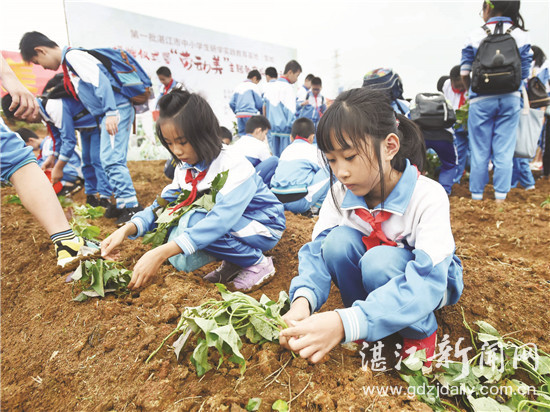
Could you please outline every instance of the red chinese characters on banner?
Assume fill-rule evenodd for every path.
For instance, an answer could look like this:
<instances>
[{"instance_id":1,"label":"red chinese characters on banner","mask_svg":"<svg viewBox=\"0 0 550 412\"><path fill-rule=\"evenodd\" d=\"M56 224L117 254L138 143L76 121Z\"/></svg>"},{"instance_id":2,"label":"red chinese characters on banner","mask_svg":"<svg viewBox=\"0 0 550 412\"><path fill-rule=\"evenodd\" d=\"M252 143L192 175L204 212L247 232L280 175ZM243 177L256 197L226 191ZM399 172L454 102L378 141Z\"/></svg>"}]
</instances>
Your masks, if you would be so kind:
<instances>
[{"instance_id":1,"label":"red chinese characters on banner","mask_svg":"<svg viewBox=\"0 0 550 412\"><path fill-rule=\"evenodd\" d=\"M170 48L170 51L163 51L125 48L130 53L135 57L167 65L180 63L185 70L201 72L205 74L222 75L224 71L232 73L240 73L245 74L254 69L259 70L262 74L266 71L264 67L258 68L255 64L251 67L242 60L247 59L254 61L250 63L258 63L260 59L266 62L266 66L274 63L275 57L266 54L262 55L252 51L232 48L214 44L195 41L184 38L179 38L151 32L142 32L138 29L130 29L130 39L143 40L158 44L176 46Z\"/></svg>"}]
</instances>

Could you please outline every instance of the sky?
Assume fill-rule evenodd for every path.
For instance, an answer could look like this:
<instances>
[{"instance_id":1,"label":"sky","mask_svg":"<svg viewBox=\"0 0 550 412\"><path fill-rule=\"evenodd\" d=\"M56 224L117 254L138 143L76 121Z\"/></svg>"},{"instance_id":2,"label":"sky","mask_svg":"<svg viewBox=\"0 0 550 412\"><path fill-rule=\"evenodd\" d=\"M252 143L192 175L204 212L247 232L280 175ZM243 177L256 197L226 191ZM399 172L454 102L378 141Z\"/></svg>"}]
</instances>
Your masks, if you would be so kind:
<instances>
[{"instance_id":1,"label":"sky","mask_svg":"<svg viewBox=\"0 0 550 412\"><path fill-rule=\"evenodd\" d=\"M307 72L322 77L325 97L334 98L339 90L361 86L364 73L378 67L391 67L400 75L404 84L404 97L413 98L417 93L433 91L440 76L448 74L452 66L460 63L460 52L469 33L484 23L478 15L483 1L454 1L340 0L336 1L320 0L245 1L233 0L164 0L160 2L133 0L94 0L95 3L208 29L296 48L297 58L305 71L297 82L302 83ZM68 44L63 0L2 0L0 7L0 46L2 50L17 51L20 38L27 31L41 31L60 44ZM546 0L523 0L521 4L521 12L532 40L550 56L550 2ZM101 22L89 22L96 25L101 31Z\"/></svg>"}]
</instances>

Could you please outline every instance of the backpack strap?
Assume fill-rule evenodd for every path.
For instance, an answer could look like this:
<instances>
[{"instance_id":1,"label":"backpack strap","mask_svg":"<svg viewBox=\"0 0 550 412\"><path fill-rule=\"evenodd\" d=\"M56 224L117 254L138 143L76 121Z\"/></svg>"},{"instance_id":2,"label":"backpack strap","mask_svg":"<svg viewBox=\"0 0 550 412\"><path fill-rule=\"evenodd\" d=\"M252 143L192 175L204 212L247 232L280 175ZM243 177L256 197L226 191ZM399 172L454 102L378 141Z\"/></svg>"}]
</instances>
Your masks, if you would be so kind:
<instances>
[{"instance_id":1,"label":"backpack strap","mask_svg":"<svg viewBox=\"0 0 550 412\"><path fill-rule=\"evenodd\" d=\"M511 34L512 31L516 28L518 27L514 25L513 25L507 29L505 33L506 34Z\"/></svg>"},{"instance_id":2,"label":"backpack strap","mask_svg":"<svg viewBox=\"0 0 550 412\"><path fill-rule=\"evenodd\" d=\"M491 31L485 23L481 28L485 31L488 36L492 35L492 32Z\"/></svg>"}]
</instances>

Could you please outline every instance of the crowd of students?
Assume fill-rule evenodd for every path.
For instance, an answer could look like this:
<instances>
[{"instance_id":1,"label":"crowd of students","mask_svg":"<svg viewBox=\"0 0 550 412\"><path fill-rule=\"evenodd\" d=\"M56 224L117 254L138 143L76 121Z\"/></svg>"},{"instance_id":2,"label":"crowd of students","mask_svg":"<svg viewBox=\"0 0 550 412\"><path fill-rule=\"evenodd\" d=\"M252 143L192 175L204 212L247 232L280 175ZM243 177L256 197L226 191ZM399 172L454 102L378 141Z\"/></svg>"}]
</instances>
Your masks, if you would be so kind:
<instances>
[{"instance_id":1,"label":"crowd of students","mask_svg":"<svg viewBox=\"0 0 550 412\"><path fill-rule=\"evenodd\" d=\"M175 209L189 205L227 175L210 212L196 210L181 220L163 245L146 252L134 266L130 288L140 288L150 283L162 263L169 259L177 270L189 271L188 261L173 257L189 257L201 251L223 263L204 277L206 281L228 283L245 292L259 287L277 272L272 258L264 254L278 243L286 227L285 211L319 216L310 241L299 251L299 274L290 284L291 309L284 317L290 327L281 332L281 344L315 363L341 341L376 340L397 332L403 337L402 356L424 348L429 358L436 347L437 327L434 310L457 302L463 290L462 271L451 229L448 196L454 183L459 182L469 161L472 199L482 200L491 161L496 201L503 201L512 186L514 142L521 102L518 87L505 93L473 92L469 78L481 43L496 30L511 33L518 47L521 85L531 75L537 75L548 85L548 68L543 59L535 59L519 11L519 1L483 1L482 12L486 26L474 32L463 49L461 65L454 67L440 88L455 111L469 104L468 122L457 129L441 126L431 128L412 122L400 78L389 69L376 69L366 74L363 87L341 93L327 109L320 78L310 74L297 92L294 87L303 69L295 59L287 63L280 77L272 66L264 71L268 82L259 90L262 74L254 69L236 89L229 104L236 115L239 139L222 130L207 100L189 91L173 80L167 67L156 71L163 86L158 104L157 137L171 155L164 172L172 179L154 203L143 210L139 204L125 160L133 114L131 99L114 89L112 76L103 63L85 50L61 48L39 32L27 33L21 41L22 58L51 70L63 66L62 88L71 90L73 95L38 103L15 82L3 64L2 79L14 99L8 106L15 116L44 120L59 137L53 150L53 181L62 180L75 148L75 129L80 130L87 200L108 206L108 216L117 217L120 228L100 243L103 258L114 258L126 238L136 238L155 228L158 210L188 190L189 196ZM37 192L31 195L25 184L40 173L31 149L2 123L2 179L13 182L24 204L47 229L55 244L61 265L77 257L81 248L94 247L72 233L45 177L33 181ZM436 151L441 159L440 184L422 175L427 147ZM332 281L338 286L345 308L317 314L327 299ZM520 184L529 190L535 182L523 180L525 163L517 163ZM30 144L44 152L44 144L29 137ZM47 212L36 208L37 201L48 205Z\"/></svg>"}]
</instances>

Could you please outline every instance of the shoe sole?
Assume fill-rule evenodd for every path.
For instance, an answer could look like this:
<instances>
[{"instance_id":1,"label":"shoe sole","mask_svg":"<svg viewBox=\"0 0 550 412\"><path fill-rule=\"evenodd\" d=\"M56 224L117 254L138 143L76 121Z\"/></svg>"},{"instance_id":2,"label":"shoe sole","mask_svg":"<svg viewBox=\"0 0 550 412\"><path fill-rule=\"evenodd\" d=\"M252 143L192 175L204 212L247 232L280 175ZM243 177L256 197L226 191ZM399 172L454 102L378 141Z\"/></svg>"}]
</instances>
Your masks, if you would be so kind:
<instances>
[{"instance_id":1,"label":"shoe sole","mask_svg":"<svg viewBox=\"0 0 550 412\"><path fill-rule=\"evenodd\" d=\"M239 291L245 293L249 293L257 290L262 287L270 281L271 281L273 276L276 272L275 269L273 272L265 276L256 284L250 288L248 289L239 289L235 287L233 282L233 284L234 288Z\"/></svg>"},{"instance_id":2,"label":"shoe sole","mask_svg":"<svg viewBox=\"0 0 550 412\"><path fill-rule=\"evenodd\" d=\"M74 270L77 268L81 261L88 260L92 258L100 256L100 249L95 249L85 246L82 246L80 250L83 252L75 257L63 259L57 262L57 267L59 271L60 269L60 274L63 274L69 271Z\"/></svg>"}]
</instances>

